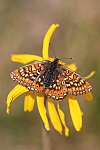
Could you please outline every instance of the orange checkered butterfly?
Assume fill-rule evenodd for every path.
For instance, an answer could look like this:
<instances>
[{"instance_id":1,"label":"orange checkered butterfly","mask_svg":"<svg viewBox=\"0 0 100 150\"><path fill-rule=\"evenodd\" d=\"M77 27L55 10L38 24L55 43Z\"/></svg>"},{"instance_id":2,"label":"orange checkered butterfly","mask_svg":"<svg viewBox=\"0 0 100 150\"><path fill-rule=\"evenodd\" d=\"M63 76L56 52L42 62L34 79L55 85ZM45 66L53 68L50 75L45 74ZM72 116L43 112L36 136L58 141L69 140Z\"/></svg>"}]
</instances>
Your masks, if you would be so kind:
<instances>
[{"instance_id":1,"label":"orange checkered butterfly","mask_svg":"<svg viewBox=\"0 0 100 150\"><path fill-rule=\"evenodd\" d=\"M29 90L30 91L36 92L40 92L44 91L46 95L50 97L55 100L59 100L64 98L67 94L75 95L80 95L88 93L92 88L92 87L88 81L86 81L86 79L80 76L80 75L73 71L61 64L59 64L59 59L57 58L55 58L52 62L48 60L40 61L35 61L34 63L23 66L18 69L17 69L12 72L11 73L11 77L14 81L23 86L27 87Z\"/></svg>"}]
</instances>

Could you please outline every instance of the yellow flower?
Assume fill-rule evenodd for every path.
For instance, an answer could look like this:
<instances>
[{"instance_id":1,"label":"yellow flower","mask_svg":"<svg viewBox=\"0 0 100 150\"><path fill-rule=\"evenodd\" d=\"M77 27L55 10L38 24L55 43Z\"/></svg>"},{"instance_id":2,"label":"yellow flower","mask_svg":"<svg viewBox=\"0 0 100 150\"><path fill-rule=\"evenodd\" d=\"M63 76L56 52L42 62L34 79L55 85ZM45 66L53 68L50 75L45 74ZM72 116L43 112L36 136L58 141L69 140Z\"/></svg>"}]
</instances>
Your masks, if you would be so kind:
<instances>
[{"instance_id":1,"label":"yellow flower","mask_svg":"<svg viewBox=\"0 0 100 150\"><path fill-rule=\"evenodd\" d=\"M11 61L19 62L25 64L36 60L41 61L45 59L46 60L54 60L51 58L49 58L48 51L50 39L53 33L58 26L59 28L59 25L57 24L52 24L46 34L44 38L43 44L42 57L34 55L23 54L17 55L12 55L11 59L13 60ZM57 111L54 104L54 102L52 99L48 98L48 102L47 100L46 102L48 106L48 111L51 122L54 128L61 134L62 134L62 124L64 127L65 131L65 135L68 136L69 134L69 130L66 124L64 112L61 110L60 106L59 101L55 101L57 106ZM11 103L20 95L23 93L27 93L26 94L24 101L24 111L28 111L29 112L33 110L34 106L35 99L34 98L34 93L29 91L27 88L18 84L14 89L12 89L8 95L6 105L7 103L7 107L6 111L9 115ZM83 114L75 97L71 95L69 95L68 94L67 99L69 106L70 113L74 127L75 127L76 131L80 131L80 130L82 126L82 116ZM44 103L44 92L40 93L37 93L36 97L37 105L39 113L47 131L51 130L50 129L49 123L47 115L46 107ZM76 71L77 68L75 64L66 65L65 63L59 62L62 64L66 66L74 71ZM92 100L93 99L92 94L90 91L87 95L86 93L85 96L88 100ZM91 77L95 72L92 72L87 78Z\"/></svg>"}]
</instances>

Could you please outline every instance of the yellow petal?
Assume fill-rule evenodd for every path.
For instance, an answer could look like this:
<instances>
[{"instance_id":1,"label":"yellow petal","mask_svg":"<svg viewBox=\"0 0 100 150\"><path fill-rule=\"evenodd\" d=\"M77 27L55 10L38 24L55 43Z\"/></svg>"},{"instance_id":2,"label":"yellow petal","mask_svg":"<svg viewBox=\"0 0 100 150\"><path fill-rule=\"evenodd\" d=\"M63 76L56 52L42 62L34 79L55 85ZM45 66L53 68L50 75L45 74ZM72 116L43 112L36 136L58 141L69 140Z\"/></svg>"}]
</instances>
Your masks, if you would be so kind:
<instances>
[{"instance_id":1,"label":"yellow petal","mask_svg":"<svg viewBox=\"0 0 100 150\"><path fill-rule=\"evenodd\" d=\"M46 109L44 103L44 93L37 93L37 97L36 95L37 99L37 102L38 110L43 122L45 125L46 130L49 131L50 129L48 119L46 113Z\"/></svg>"},{"instance_id":2,"label":"yellow petal","mask_svg":"<svg viewBox=\"0 0 100 150\"><path fill-rule=\"evenodd\" d=\"M59 24L52 24L46 34L44 38L43 45L42 55L44 59L45 59L49 57L48 52L49 45L50 39L53 33L58 26L59 28Z\"/></svg>"},{"instance_id":3,"label":"yellow petal","mask_svg":"<svg viewBox=\"0 0 100 150\"><path fill-rule=\"evenodd\" d=\"M75 63L68 65L67 66L67 67L74 71L78 70L77 69L77 67Z\"/></svg>"},{"instance_id":4,"label":"yellow petal","mask_svg":"<svg viewBox=\"0 0 100 150\"><path fill-rule=\"evenodd\" d=\"M95 71L92 71L89 75L84 78L87 79L91 77L95 74Z\"/></svg>"},{"instance_id":5,"label":"yellow petal","mask_svg":"<svg viewBox=\"0 0 100 150\"><path fill-rule=\"evenodd\" d=\"M23 63L24 64L28 63L32 61L39 60L37 61L42 61L44 59L41 57L36 55L22 54L14 54L12 55L11 56L11 60L15 62Z\"/></svg>"},{"instance_id":6,"label":"yellow petal","mask_svg":"<svg viewBox=\"0 0 100 150\"><path fill-rule=\"evenodd\" d=\"M84 94L85 98L89 101L93 100L93 96L91 92L86 93L88 94Z\"/></svg>"},{"instance_id":7,"label":"yellow petal","mask_svg":"<svg viewBox=\"0 0 100 150\"><path fill-rule=\"evenodd\" d=\"M74 96L68 95L70 96L67 96L68 101L69 105L70 114L72 119L73 124L76 130L76 131L80 131L80 130L82 126L82 115L83 113L81 111L78 103Z\"/></svg>"},{"instance_id":8,"label":"yellow petal","mask_svg":"<svg viewBox=\"0 0 100 150\"><path fill-rule=\"evenodd\" d=\"M57 112L54 105L53 101L49 98L48 99L48 110L50 118L52 124L56 131L57 130L61 135L62 133L62 126Z\"/></svg>"},{"instance_id":9,"label":"yellow petal","mask_svg":"<svg viewBox=\"0 0 100 150\"><path fill-rule=\"evenodd\" d=\"M24 111L27 112L25 111L31 112L33 110L34 106L34 101L35 103L34 96L33 92L28 91L27 93L26 91L26 95L24 101Z\"/></svg>"},{"instance_id":10,"label":"yellow petal","mask_svg":"<svg viewBox=\"0 0 100 150\"><path fill-rule=\"evenodd\" d=\"M65 116L62 110L60 109L59 102L57 102L57 106L59 115L62 123L65 129L65 135L68 136L69 134L69 130L67 126L66 125L65 120Z\"/></svg>"},{"instance_id":11,"label":"yellow petal","mask_svg":"<svg viewBox=\"0 0 100 150\"><path fill-rule=\"evenodd\" d=\"M18 84L18 85L13 88L13 91L12 89L8 95L6 103L7 105L7 107L6 111L9 115L10 110L10 106L11 104L16 98L17 97L23 93L28 91L29 90L25 87Z\"/></svg>"}]
</instances>

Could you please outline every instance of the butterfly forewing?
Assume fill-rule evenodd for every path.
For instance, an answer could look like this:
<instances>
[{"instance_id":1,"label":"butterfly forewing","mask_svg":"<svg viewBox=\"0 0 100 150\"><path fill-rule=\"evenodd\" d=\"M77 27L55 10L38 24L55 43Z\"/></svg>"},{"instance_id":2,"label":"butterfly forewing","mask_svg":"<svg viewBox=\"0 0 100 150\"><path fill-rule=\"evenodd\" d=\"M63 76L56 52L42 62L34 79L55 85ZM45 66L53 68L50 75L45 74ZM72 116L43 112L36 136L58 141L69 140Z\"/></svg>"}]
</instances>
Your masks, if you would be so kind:
<instances>
[{"instance_id":1,"label":"butterfly forewing","mask_svg":"<svg viewBox=\"0 0 100 150\"><path fill-rule=\"evenodd\" d=\"M43 90L43 83L45 70L47 67L49 63L49 61L44 61L40 62L35 62L35 63L23 66L18 69L17 69L12 72L11 73L11 78L16 82L22 85L27 87L30 91L35 91L33 90L40 92Z\"/></svg>"},{"instance_id":2,"label":"butterfly forewing","mask_svg":"<svg viewBox=\"0 0 100 150\"><path fill-rule=\"evenodd\" d=\"M68 93L74 95L80 95L88 93L92 88L92 87L88 81L86 81L86 79L80 76L80 75L73 71L68 68L67 68L62 65L61 64L62 75L66 85Z\"/></svg>"}]
</instances>

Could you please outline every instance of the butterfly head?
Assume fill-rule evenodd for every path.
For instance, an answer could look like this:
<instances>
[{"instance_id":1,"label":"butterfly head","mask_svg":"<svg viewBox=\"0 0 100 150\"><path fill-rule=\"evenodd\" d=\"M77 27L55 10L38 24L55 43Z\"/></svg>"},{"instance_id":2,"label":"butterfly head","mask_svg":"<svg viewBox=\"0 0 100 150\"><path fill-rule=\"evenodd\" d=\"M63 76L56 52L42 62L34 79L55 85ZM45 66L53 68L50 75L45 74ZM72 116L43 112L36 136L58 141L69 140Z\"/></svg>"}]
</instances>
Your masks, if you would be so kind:
<instances>
[{"instance_id":1,"label":"butterfly head","mask_svg":"<svg viewBox=\"0 0 100 150\"><path fill-rule=\"evenodd\" d=\"M56 65L59 61L59 59L57 58L56 59L55 57L54 62Z\"/></svg>"}]
</instances>

